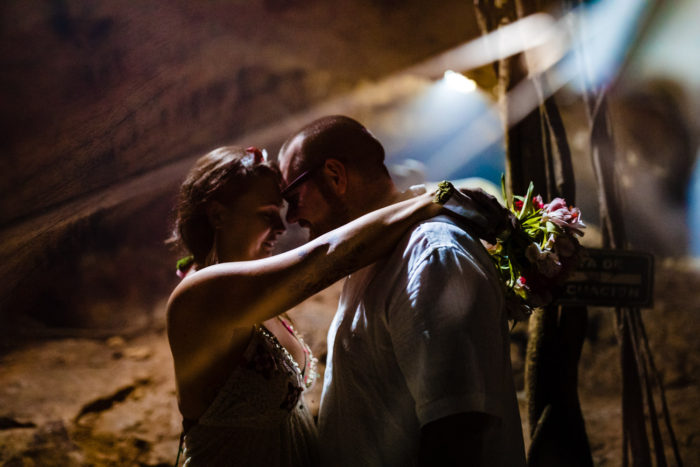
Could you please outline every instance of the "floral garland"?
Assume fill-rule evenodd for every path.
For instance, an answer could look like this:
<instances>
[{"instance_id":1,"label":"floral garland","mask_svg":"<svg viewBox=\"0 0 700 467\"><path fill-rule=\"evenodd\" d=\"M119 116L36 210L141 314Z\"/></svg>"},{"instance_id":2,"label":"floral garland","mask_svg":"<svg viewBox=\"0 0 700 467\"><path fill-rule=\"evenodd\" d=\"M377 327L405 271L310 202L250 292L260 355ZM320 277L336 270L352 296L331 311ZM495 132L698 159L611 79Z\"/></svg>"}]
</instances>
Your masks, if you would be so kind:
<instances>
[{"instance_id":1,"label":"floral garland","mask_svg":"<svg viewBox=\"0 0 700 467\"><path fill-rule=\"evenodd\" d=\"M517 320L527 318L534 308L544 306L552 302L561 286L578 264L581 248L576 236L582 236L585 228L579 208L567 205L564 199L556 198L546 205L540 195L533 196L534 186L531 181L525 196L514 196L512 203L505 194L505 176L501 177L501 187L506 207L512 214L506 229L497 236L490 234L482 236L496 243L487 243L487 249L495 265L506 290L506 302L509 318ZM449 182L443 181L439 185L433 201L444 206L450 198L464 196ZM178 260L176 270L179 277L183 278L193 269L194 257L190 255Z\"/></svg>"},{"instance_id":2,"label":"floral garland","mask_svg":"<svg viewBox=\"0 0 700 467\"><path fill-rule=\"evenodd\" d=\"M499 237L496 243L488 246L488 251L496 266L506 289L506 301L510 317L516 319L524 319L532 312L533 308L545 306L553 301L559 288L578 264L581 248L576 236L583 236L584 225L579 208L567 205L564 199L556 198L545 204L540 195L533 196L534 186L531 181L525 196L515 196L511 203L505 193L505 177L502 175L501 186L506 206L517 218L516 226L513 230Z\"/></svg>"}]
</instances>

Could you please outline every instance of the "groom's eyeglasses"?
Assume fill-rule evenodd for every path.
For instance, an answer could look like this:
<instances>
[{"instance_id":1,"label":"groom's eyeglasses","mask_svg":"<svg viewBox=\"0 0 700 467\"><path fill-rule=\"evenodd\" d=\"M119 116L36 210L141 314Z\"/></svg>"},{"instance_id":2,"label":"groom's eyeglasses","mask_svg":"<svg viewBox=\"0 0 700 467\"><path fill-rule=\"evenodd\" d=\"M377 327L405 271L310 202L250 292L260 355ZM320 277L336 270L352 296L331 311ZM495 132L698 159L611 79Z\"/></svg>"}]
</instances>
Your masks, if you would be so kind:
<instances>
[{"instance_id":1,"label":"groom's eyeglasses","mask_svg":"<svg viewBox=\"0 0 700 467\"><path fill-rule=\"evenodd\" d=\"M281 191L282 197L286 199L287 195L297 188L310 179L313 174L320 168L323 166L324 161L319 164L303 172L291 182Z\"/></svg>"}]
</instances>

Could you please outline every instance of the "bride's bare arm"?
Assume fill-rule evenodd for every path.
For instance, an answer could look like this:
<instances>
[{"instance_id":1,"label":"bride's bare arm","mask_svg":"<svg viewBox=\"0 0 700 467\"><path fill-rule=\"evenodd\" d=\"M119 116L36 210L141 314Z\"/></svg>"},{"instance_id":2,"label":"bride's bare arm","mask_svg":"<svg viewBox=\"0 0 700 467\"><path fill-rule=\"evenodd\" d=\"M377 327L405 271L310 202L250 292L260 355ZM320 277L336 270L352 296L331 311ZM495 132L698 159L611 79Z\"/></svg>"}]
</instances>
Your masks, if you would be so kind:
<instances>
[{"instance_id":1,"label":"bride's bare arm","mask_svg":"<svg viewBox=\"0 0 700 467\"><path fill-rule=\"evenodd\" d=\"M230 328L243 327L262 322L287 310L348 274L377 260L391 250L410 226L420 221L437 215L442 207L434 203L432 195L426 194L371 212L296 249L261 260L225 263L210 266L187 277L174 291L168 303L170 321L180 311L190 310L196 312L198 320L207 320L212 326Z\"/></svg>"},{"instance_id":2,"label":"bride's bare arm","mask_svg":"<svg viewBox=\"0 0 700 467\"><path fill-rule=\"evenodd\" d=\"M171 294L167 307L168 336L174 360L179 394L190 394L180 401L183 412L196 417L207 404L202 402L201 391L206 387L219 387L221 382L204 381L208 375L218 374L213 368L226 364L234 354L239 355L248 339L253 324L260 323L280 314L353 271L372 263L391 250L411 225L438 214L443 207L434 203L432 196L426 194L371 212L300 247L282 254L260 260L223 263L205 268L186 277Z\"/></svg>"},{"instance_id":3,"label":"bride's bare arm","mask_svg":"<svg viewBox=\"0 0 700 467\"><path fill-rule=\"evenodd\" d=\"M197 385L209 369L229 361L232 353L241 352L250 335L252 324L263 322L287 310L348 274L379 259L391 251L411 225L444 212L467 221L488 236L493 227L500 229L500 222L503 218L502 208L494 198L482 193L469 192L471 194L459 202L465 209L458 212L449 210L433 202L433 195L425 194L369 213L298 248L276 256L256 261L223 263L205 268L185 278L173 292L168 303L168 334L175 363L178 386L181 390L191 384ZM206 387L219 387L207 382Z\"/></svg>"}]
</instances>

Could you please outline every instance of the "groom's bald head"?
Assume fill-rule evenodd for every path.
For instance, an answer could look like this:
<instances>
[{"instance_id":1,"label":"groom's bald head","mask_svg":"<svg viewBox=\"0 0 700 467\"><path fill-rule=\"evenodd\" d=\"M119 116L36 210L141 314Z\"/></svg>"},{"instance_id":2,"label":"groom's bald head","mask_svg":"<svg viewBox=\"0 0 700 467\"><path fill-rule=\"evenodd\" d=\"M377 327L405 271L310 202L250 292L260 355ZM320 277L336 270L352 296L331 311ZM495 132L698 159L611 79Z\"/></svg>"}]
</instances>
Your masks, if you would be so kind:
<instances>
[{"instance_id":1,"label":"groom's bald head","mask_svg":"<svg viewBox=\"0 0 700 467\"><path fill-rule=\"evenodd\" d=\"M289 204L287 220L310 228L313 236L334 228L386 203L385 198L392 195L395 189L384 163L385 153L381 144L362 124L346 116L334 115L318 119L305 126L285 142L279 153L279 163L287 186L285 197Z\"/></svg>"},{"instance_id":2,"label":"groom's bald head","mask_svg":"<svg viewBox=\"0 0 700 467\"><path fill-rule=\"evenodd\" d=\"M339 160L347 167L359 171L365 178L372 179L381 176L390 176L384 164L385 153L382 145L363 125L350 117L339 115L333 115L320 118L305 126L284 143L280 151L280 162L283 163L288 157L291 173L300 173L312 166L317 166L327 159L331 158Z\"/></svg>"}]
</instances>

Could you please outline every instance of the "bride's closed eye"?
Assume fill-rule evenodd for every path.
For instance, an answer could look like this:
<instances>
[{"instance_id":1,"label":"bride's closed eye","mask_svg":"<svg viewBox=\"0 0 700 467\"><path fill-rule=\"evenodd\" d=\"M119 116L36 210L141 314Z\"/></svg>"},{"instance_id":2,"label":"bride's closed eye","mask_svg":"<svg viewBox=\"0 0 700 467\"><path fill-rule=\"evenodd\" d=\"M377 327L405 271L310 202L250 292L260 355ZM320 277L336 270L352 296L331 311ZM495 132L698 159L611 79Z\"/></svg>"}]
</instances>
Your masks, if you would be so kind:
<instances>
[{"instance_id":1,"label":"bride's closed eye","mask_svg":"<svg viewBox=\"0 0 700 467\"><path fill-rule=\"evenodd\" d=\"M269 223L272 227L277 229L284 230L284 223L282 219L281 210L280 206L268 206L262 208L258 210L258 214L265 222Z\"/></svg>"}]
</instances>

